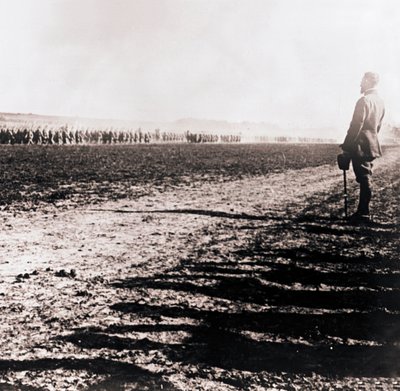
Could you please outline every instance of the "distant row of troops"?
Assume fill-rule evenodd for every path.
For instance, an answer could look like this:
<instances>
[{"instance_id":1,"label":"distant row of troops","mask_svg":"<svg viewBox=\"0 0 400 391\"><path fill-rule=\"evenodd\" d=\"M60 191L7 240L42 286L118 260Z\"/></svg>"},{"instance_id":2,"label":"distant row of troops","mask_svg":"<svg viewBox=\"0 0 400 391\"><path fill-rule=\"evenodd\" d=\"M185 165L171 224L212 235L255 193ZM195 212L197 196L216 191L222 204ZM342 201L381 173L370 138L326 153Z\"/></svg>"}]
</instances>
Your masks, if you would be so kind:
<instances>
[{"instance_id":1,"label":"distant row of troops","mask_svg":"<svg viewBox=\"0 0 400 391\"><path fill-rule=\"evenodd\" d=\"M45 145L52 144L56 145L79 144L128 144L158 142L178 142L201 143L214 143L218 142L231 143L236 143L241 141L240 135L217 135L209 133L195 133L188 131L184 132L162 132L157 129L153 131L142 131L140 128L136 130L130 129L85 129L66 126L57 127L39 126L35 128L20 126L12 126L2 125L0 128L0 144L36 144Z\"/></svg>"}]
</instances>

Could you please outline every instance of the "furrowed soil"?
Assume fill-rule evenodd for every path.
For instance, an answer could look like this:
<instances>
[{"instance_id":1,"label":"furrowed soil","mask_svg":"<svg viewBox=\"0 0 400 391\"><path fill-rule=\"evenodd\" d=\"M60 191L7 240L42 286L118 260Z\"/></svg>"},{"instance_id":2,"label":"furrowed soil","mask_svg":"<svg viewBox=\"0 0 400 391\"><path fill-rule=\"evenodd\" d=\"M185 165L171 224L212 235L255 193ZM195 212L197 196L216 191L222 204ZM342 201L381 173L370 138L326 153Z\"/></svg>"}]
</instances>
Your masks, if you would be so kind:
<instances>
[{"instance_id":1,"label":"furrowed soil","mask_svg":"<svg viewBox=\"0 0 400 391\"><path fill-rule=\"evenodd\" d=\"M343 219L343 177L335 162L338 151L336 146L262 145L137 145L130 146L66 147L6 146L1 149L0 276L1 327L0 390L376 390L400 390L400 343L399 185L400 169L399 148L386 148L384 157L376 161L374 172L373 223L353 226ZM353 173L348 171L349 211L354 211L358 192Z\"/></svg>"}]
</instances>

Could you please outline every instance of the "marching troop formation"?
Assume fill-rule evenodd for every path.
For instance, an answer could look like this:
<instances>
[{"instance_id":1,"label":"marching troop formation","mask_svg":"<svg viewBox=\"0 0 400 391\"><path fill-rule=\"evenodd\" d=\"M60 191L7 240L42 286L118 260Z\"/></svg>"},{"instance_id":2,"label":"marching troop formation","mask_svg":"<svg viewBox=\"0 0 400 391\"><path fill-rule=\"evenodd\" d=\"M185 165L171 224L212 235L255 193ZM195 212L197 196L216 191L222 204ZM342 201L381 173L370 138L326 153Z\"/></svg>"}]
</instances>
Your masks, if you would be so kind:
<instances>
[{"instance_id":1,"label":"marching troop formation","mask_svg":"<svg viewBox=\"0 0 400 391\"><path fill-rule=\"evenodd\" d=\"M20 125L0 124L0 144L34 144L47 145L92 144L126 144L149 143L239 143L243 141L239 134L223 134L219 135L214 133L199 132L199 133L189 131L183 132L161 131L158 128L153 131L145 131L140 128L135 130L133 129L110 128L106 129L86 128L86 129L67 125L61 126L52 126L46 125L30 126ZM272 136L254 136L251 141L261 143L335 143L338 141L333 139L302 137Z\"/></svg>"},{"instance_id":2,"label":"marching troop formation","mask_svg":"<svg viewBox=\"0 0 400 391\"><path fill-rule=\"evenodd\" d=\"M217 143L215 142L232 143L237 143L241 141L240 135L218 135L206 133L193 133L189 131L179 133L177 132L162 132L158 129L151 131L142 131L140 128L136 130L130 129L85 129L73 127L67 125L58 127L44 126L24 126L0 125L0 144L33 144L48 145L53 144L57 145L78 144L126 144L160 142Z\"/></svg>"}]
</instances>

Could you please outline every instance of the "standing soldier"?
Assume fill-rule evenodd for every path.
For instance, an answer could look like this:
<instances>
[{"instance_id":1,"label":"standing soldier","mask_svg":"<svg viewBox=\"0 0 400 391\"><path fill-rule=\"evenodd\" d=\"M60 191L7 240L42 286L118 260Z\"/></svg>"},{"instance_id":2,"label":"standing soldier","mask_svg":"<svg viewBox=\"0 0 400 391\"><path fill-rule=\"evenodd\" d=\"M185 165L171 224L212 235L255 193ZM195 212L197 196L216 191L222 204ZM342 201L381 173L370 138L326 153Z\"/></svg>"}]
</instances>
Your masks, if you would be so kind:
<instances>
[{"instance_id":1,"label":"standing soldier","mask_svg":"<svg viewBox=\"0 0 400 391\"><path fill-rule=\"evenodd\" d=\"M75 132L74 127L71 127L68 133L68 140L70 144L74 144L75 142Z\"/></svg>"},{"instance_id":2,"label":"standing soldier","mask_svg":"<svg viewBox=\"0 0 400 391\"><path fill-rule=\"evenodd\" d=\"M42 144L42 135L40 126L38 126L34 132L34 138L35 144Z\"/></svg>"},{"instance_id":3,"label":"standing soldier","mask_svg":"<svg viewBox=\"0 0 400 391\"><path fill-rule=\"evenodd\" d=\"M374 159L381 156L381 148L378 139L378 134L382 125L383 119L385 112L384 102L378 95L376 87L379 81L379 77L377 73L367 72L362 79L360 86L360 91L363 96L357 101L352 120L345 139L341 147L345 153L349 154L352 164L356 179L360 186L359 202L357 210L350 218L352 222L370 222L370 211L369 206L372 195L371 177Z\"/></svg>"},{"instance_id":4,"label":"standing soldier","mask_svg":"<svg viewBox=\"0 0 400 391\"><path fill-rule=\"evenodd\" d=\"M61 129L57 127L54 132L54 143L59 145L62 144L62 133Z\"/></svg>"},{"instance_id":5,"label":"standing soldier","mask_svg":"<svg viewBox=\"0 0 400 391\"><path fill-rule=\"evenodd\" d=\"M42 131L42 144L48 144L49 142L48 132L47 127L44 127Z\"/></svg>"},{"instance_id":6,"label":"standing soldier","mask_svg":"<svg viewBox=\"0 0 400 391\"><path fill-rule=\"evenodd\" d=\"M54 143L54 131L52 127L49 127L48 134L48 144L50 144L50 145Z\"/></svg>"}]
</instances>

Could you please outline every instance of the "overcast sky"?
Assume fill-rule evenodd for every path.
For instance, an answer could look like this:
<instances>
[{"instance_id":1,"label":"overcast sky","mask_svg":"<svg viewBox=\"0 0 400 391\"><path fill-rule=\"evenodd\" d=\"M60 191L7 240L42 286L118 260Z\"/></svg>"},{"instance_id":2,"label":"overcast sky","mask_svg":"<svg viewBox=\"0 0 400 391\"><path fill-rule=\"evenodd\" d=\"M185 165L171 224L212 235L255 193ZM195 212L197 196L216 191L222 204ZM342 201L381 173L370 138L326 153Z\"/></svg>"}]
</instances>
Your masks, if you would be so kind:
<instances>
[{"instance_id":1,"label":"overcast sky","mask_svg":"<svg viewBox=\"0 0 400 391\"><path fill-rule=\"evenodd\" d=\"M103 0L0 0L0 111L156 121L167 121L188 117L234 121L267 121L283 126L319 127L324 126L342 128L348 125L359 91L360 80L364 71L373 70L381 74L381 94L385 99L390 117L400 120L400 1L394 0Z\"/></svg>"}]
</instances>

